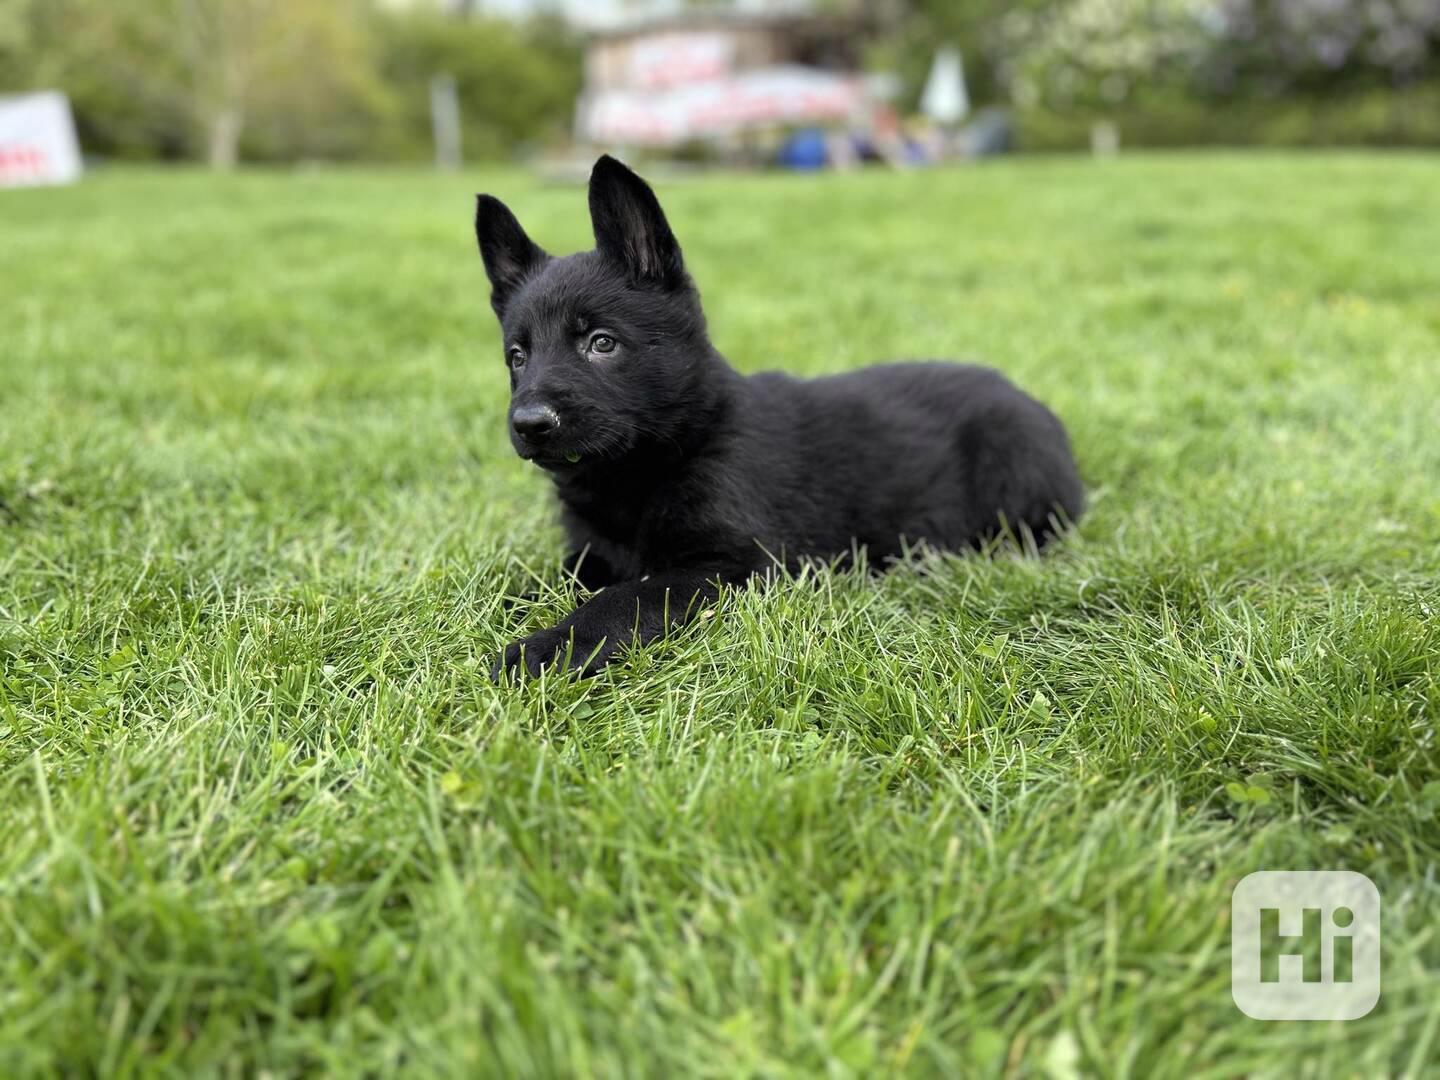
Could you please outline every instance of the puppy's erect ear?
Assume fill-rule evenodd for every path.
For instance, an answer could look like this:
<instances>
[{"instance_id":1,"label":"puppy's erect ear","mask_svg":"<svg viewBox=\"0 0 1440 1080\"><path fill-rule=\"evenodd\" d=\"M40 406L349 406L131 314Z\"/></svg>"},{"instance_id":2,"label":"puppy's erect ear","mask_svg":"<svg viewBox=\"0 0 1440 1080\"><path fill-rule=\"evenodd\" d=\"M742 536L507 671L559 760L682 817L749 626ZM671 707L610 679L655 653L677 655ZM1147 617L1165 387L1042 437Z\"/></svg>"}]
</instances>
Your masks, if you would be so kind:
<instances>
[{"instance_id":1,"label":"puppy's erect ear","mask_svg":"<svg viewBox=\"0 0 1440 1080\"><path fill-rule=\"evenodd\" d=\"M606 155L599 158L592 171L589 188L589 204L597 250L626 268L635 280L672 286L684 281L684 268L680 249L652 190L639 176L614 158Z\"/></svg>"},{"instance_id":2,"label":"puppy's erect ear","mask_svg":"<svg viewBox=\"0 0 1440 1080\"><path fill-rule=\"evenodd\" d=\"M492 286L491 303L497 317L503 318L505 309L514 293L527 277L537 271L550 257L530 239L511 211L499 199L483 194L478 196L475 225L477 238L485 269Z\"/></svg>"}]
</instances>

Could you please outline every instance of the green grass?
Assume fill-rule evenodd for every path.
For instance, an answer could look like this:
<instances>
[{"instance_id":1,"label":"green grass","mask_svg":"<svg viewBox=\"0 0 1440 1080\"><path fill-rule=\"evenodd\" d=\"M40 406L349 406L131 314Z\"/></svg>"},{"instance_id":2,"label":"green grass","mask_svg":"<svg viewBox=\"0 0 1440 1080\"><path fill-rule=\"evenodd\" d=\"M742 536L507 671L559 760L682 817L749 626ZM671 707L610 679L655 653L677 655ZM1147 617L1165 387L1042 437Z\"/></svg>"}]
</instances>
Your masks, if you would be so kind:
<instances>
[{"instance_id":1,"label":"green grass","mask_svg":"<svg viewBox=\"0 0 1440 1080\"><path fill-rule=\"evenodd\" d=\"M0 194L0 1075L389 1073L599 1075L1373 1076L1440 1071L1440 746L1440 257L1440 161L1406 156L1172 156L1114 162L1030 161L907 176L706 178L661 186L724 351L740 368L825 373L897 356L978 357L1003 368L1067 420L1093 499L1079 535L1042 560L960 558L873 579L825 575L725 599L715 616L592 680L495 688L484 675L502 644L565 609L565 597L506 601L556 581L561 547L544 478L513 457L504 438L505 376L469 221L474 190L497 190L552 251L589 244L583 194L509 174L449 179L406 173L250 175L115 173L70 190ZM1372 1016L1352 1023L1256 1023L1229 1001L1228 895L1239 877L1258 869L1354 868L1373 877L1385 901L1384 997Z\"/></svg>"}]
</instances>

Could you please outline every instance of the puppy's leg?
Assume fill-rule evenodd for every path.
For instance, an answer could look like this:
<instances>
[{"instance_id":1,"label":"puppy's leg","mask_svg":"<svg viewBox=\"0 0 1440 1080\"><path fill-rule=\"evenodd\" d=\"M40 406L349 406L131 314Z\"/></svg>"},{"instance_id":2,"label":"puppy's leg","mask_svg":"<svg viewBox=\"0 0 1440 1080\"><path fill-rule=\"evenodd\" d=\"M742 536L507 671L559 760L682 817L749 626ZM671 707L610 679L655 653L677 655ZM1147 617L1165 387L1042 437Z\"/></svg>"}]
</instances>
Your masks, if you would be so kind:
<instances>
[{"instance_id":1,"label":"puppy's leg","mask_svg":"<svg viewBox=\"0 0 1440 1080\"><path fill-rule=\"evenodd\" d=\"M662 636L670 628L691 620L703 606L716 600L725 585L740 583L750 571L710 569L669 572L607 586L555 626L532 633L507 647L491 671L497 681L510 672L534 675L551 665L587 675L595 673L611 661L627 644L645 644Z\"/></svg>"},{"instance_id":2,"label":"puppy's leg","mask_svg":"<svg viewBox=\"0 0 1440 1080\"><path fill-rule=\"evenodd\" d=\"M601 558L593 553L588 547L569 553L563 561L563 569L567 575L577 583L587 592L594 592L616 583L618 578L611 567Z\"/></svg>"}]
</instances>

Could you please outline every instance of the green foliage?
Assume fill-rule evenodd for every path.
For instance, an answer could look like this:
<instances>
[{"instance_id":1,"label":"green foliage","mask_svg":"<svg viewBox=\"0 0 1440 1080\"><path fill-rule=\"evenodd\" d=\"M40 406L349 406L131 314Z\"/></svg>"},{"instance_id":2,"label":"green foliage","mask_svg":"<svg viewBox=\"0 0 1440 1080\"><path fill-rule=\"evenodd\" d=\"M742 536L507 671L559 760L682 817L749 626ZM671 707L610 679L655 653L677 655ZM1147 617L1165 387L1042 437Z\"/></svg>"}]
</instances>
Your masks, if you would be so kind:
<instances>
[{"instance_id":1,"label":"green foliage","mask_svg":"<svg viewBox=\"0 0 1440 1080\"><path fill-rule=\"evenodd\" d=\"M455 79L461 104L465 154L481 158L501 156L567 133L581 82L581 59L578 45L559 24L546 21L524 25L484 19L457 20L421 14L383 19L379 32L383 47L382 74L399 99L402 125L391 151L412 156L430 152L429 87L433 75L446 74Z\"/></svg>"},{"instance_id":2,"label":"green foliage","mask_svg":"<svg viewBox=\"0 0 1440 1080\"><path fill-rule=\"evenodd\" d=\"M0 62L0 72L6 72L11 79L27 62L25 58L32 41L32 31L30 26L28 0L0 0Z\"/></svg>"},{"instance_id":3,"label":"green foliage","mask_svg":"<svg viewBox=\"0 0 1440 1080\"><path fill-rule=\"evenodd\" d=\"M1323 0L1032 0L1021 3L956 4L911 0L908 16L874 53L877 62L900 67L916 95L936 41L951 40L964 49L972 90L979 102L1000 100L1019 108L1023 146L1044 149L1084 146L1090 123L1099 118L1119 121L1131 145L1440 145L1433 106L1434 87L1440 84L1440 5L1397 0L1352 5Z\"/></svg>"},{"instance_id":4,"label":"green foliage","mask_svg":"<svg viewBox=\"0 0 1440 1080\"><path fill-rule=\"evenodd\" d=\"M897 355L974 357L999 365L1066 418L1093 498L1080 533L1043 560L952 558L875 577L827 574L726 600L715 616L589 681L492 687L485 670L500 645L565 607L548 483L513 455L503 434L507 381L468 222L475 190L502 192L539 241L559 252L590 244L583 195L505 175L109 173L73 188L0 195L0 326L5 327L0 459L0 1075L874 1076L1427 1076L1440 1055L1440 890L1440 545L1440 333L1436 163L1415 155L1185 155L815 178L704 176L663 190L721 347L740 367L822 374ZM1252 869L1335 867L1371 875L1385 900L1384 998L1369 1018L1332 1025L1247 1022L1228 1000L1229 889Z\"/></svg>"},{"instance_id":5,"label":"green foliage","mask_svg":"<svg viewBox=\"0 0 1440 1080\"><path fill-rule=\"evenodd\" d=\"M1190 70L1215 39L1202 20L1210 0L1073 0L1007 18L1003 32L1017 58L1011 67L1010 89L1017 103L1028 105L1046 101L1067 108L1101 105L1113 107L1126 100L1139 85L1151 90L1158 84L1183 86Z\"/></svg>"},{"instance_id":6,"label":"green foliage","mask_svg":"<svg viewBox=\"0 0 1440 1080\"><path fill-rule=\"evenodd\" d=\"M207 156L220 165L244 147L254 156L355 155L367 144L358 129L385 111L384 89L374 79L366 17L368 9L360 0L5 0L24 35L23 58L5 77L12 89L58 87L70 94L85 147L92 152L129 156Z\"/></svg>"},{"instance_id":7,"label":"green foliage","mask_svg":"<svg viewBox=\"0 0 1440 1080\"><path fill-rule=\"evenodd\" d=\"M88 152L128 157L170 156L184 151L189 136L183 102L173 98L167 101L153 100L146 89L165 66L164 56L146 57L149 67L139 64L146 51L123 16L127 10L124 0L114 9L93 0L0 0L0 92L60 88L70 96L83 146Z\"/></svg>"},{"instance_id":8,"label":"green foliage","mask_svg":"<svg viewBox=\"0 0 1440 1080\"><path fill-rule=\"evenodd\" d=\"M1335 94L1340 91L1389 87L1435 76L1440 65L1440 5L1430 0L1367 0L1363 3L1337 3L1332 0L1218 0L1213 6L1219 41L1203 60L1205 87L1222 93L1257 92L1272 97L1287 93Z\"/></svg>"},{"instance_id":9,"label":"green foliage","mask_svg":"<svg viewBox=\"0 0 1440 1080\"><path fill-rule=\"evenodd\" d=\"M362 0L315 0L309 6L285 0L271 10L275 25L261 27L260 35L278 40L264 56L247 105L248 112L241 155L254 160L351 159L370 157L376 129L390 121L397 111L393 90L383 82L376 67L381 46L368 21L368 5ZM234 0L216 0L229 5Z\"/></svg>"},{"instance_id":10,"label":"green foliage","mask_svg":"<svg viewBox=\"0 0 1440 1080\"><path fill-rule=\"evenodd\" d=\"M360 0L0 0L0 90L59 87L70 95L87 151L125 157L207 157L222 165L231 154L250 160L338 159L425 156L430 148L429 85L432 75L449 72L459 83L468 155L474 158L500 155L567 129L580 79L579 52L559 28L545 21L522 27L488 20L459 20L425 12L380 14Z\"/></svg>"}]
</instances>

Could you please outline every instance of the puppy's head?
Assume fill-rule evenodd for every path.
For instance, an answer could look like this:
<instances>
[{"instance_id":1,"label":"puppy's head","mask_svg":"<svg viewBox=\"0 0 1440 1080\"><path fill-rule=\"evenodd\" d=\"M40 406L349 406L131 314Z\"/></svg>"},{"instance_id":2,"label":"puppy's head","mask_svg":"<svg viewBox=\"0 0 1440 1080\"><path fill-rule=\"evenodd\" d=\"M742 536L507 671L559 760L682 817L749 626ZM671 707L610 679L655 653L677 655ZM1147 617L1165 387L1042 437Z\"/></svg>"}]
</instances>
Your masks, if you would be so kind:
<instances>
[{"instance_id":1,"label":"puppy's head","mask_svg":"<svg viewBox=\"0 0 1440 1080\"><path fill-rule=\"evenodd\" d=\"M502 328L505 361L510 372L511 402L508 415L511 442L521 456L557 473L619 458L650 442L673 440L675 425L709 351L699 297L684 267L680 249L652 190L640 177L611 157L598 160L590 178L589 202L596 249L560 258L549 256L530 239L507 206L487 194L478 198L476 229L481 255L492 287L491 303Z\"/></svg>"}]
</instances>

